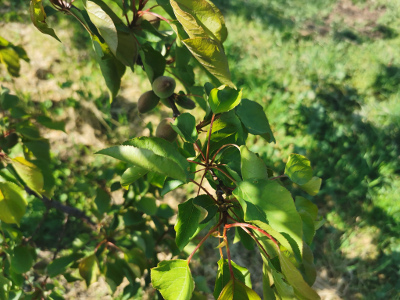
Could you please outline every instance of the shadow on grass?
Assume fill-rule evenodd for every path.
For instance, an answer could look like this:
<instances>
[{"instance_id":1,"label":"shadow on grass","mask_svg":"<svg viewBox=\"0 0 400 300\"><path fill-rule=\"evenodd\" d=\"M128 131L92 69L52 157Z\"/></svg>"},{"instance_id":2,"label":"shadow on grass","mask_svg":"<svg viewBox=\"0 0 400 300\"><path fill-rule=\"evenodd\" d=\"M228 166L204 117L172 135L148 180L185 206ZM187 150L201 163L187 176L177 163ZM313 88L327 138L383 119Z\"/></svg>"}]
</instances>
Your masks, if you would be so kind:
<instances>
[{"instance_id":1,"label":"shadow on grass","mask_svg":"<svg viewBox=\"0 0 400 300\"><path fill-rule=\"evenodd\" d=\"M400 90L400 66L396 65L381 65L381 70L376 77L373 86L375 93L380 100L386 99L387 96L391 94L398 93Z\"/></svg>"},{"instance_id":2,"label":"shadow on grass","mask_svg":"<svg viewBox=\"0 0 400 300\"><path fill-rule=\"evenodd\" d=\"M369 292L374 292L372 299L382 299L383 292L386 297L394 295L400 277L394 267L400 263L398 250L392 252L389 248L397 247L400 239L400 226L390 213L391 207L380 208L376 206L374 200L374 191L390 186L389 175L382 171L385 167L398 173L400 169L398 158L400 154L400 128L394 126L378 128L372 123L363 119L358 112L361 96L352 88L329 83L317 83L315 101L311 106L300 105L298 112L298 124L305 125L303 134L312 135L312 143L304 148L295 149L295 152L305 153L312 163L319 176L325 179L321 193L317 197L317 203L321 203L322 210L326 212L335 212L340 215L346 227L347 233L365 226L373 226L381 230L376 244L380 251L378 259L371 261L363 261L356 258L355 261L342 262L357 274L352 280L360 293L368 297L372 296ZM329 231L323 230L318 243L323 243L332 236ZM355 221L357 217L361 218L362 226ZM368 272L368 278L363 278L362 272ZM335 235L339 242L343 233ZM332 202L331 207L327 206L327 199ZM338 276L342 270L338 269ZM386 278L382 284L382 278Z\"/></svg>"},{"instance_id":3,"label":"shadow on grass","mask_svg":"<svg viewBox=\"0 0 400 300\"><path fill-rule=\"evenodd\" d=\"M225 17L229 13L242 16L249 21L254 20L258 20L267 27L282 31L290 29L294 27L294 21L284 16L281 10L277 9L271 5L269 1L248 1L226 0L217 0L213 1L222 12Z\"/></svg>"}]
</instances>

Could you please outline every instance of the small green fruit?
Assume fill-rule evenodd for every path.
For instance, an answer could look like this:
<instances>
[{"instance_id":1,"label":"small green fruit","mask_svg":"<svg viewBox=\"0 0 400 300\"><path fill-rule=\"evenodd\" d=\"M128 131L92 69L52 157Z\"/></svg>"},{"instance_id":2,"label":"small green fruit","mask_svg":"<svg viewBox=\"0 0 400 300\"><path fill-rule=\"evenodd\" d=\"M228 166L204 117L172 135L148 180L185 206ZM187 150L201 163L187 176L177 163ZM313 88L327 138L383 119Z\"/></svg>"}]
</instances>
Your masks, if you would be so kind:
<instances>
[{"instance_id":1,"label":"small green fruit","mask_svg":"<svg viewBox=\"0 0 400 300\"><path fill-rule=\"evenodd\" d=\"M169 102L168 98L162 98L161 101L166 107L171 108L170 102Z\"/></svg>"},{"instance_id":2,"label":"small green fruit","mask_svg":"<svg viewBox=\"0 0 400 300\"><path fill-rule=\"evenodd\" d=\"M156 132L156 136L164 139L170 142L172 142L177 138L177 134L173 129L171 125L172 122L174 122L174 119L170 118L166 118L162 120L157 127Z\"/></svg>"},{"instance_id":3,"label":"small green fruit","mask_svg":"<svg viewBox=\"0 0 400 300\"><path fill-rule=\"evenodd\" d=\"M160 100L160 98L152 91L148 91L143 94L140 97L138 101L138 109L139 113L146 113L150 111L155 108L158 104Z\"/></svg>"},{"instance_id":4,"label":"small green fruit","mask_svg":"<svg viewBox=\"0 0 400 300\"><path fill-rule=\"evenodd\" d=\"M174 79L170 77L166 76L160 76L153 81L152 88L153 90L156 95L161 98L167 98L171 96L174 92L176 85L176 83Z\"/></svg>"},{"instance_id":5,"label":"small green fruit","mask_svg":"<svg viewBox=\"0 0 400 300\"><path fill-rule=\"evenodd\" d=\"M186 96L186 95L179 93L177 96L175 101L180 107L191 110L192 108L193 110L196 106L195 102Z\"/></svg>"}]
</instances>

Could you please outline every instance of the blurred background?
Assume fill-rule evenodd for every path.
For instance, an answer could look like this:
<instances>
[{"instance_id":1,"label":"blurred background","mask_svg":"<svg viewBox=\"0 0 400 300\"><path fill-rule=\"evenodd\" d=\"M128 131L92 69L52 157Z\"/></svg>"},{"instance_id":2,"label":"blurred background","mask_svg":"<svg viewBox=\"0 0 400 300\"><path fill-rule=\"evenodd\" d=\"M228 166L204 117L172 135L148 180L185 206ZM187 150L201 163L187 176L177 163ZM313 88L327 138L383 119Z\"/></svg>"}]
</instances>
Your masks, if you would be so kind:
<instances>
[{"instance_id":1,"label":"blurred background","mask_svg":"<svg viewBox=\"0 0 400 300\"><path fill-rule=\"evenodd\" d=\"M314 199L327 223L318 231L313 247L318 269L318 279L314 286L324 299L400 299L400 49L400 5L398 0L213 0L224 14L229 33L225 46L234 83L243 90L244 97L254 100L263 105L276 139L277 144L267 144L264 140L253 137L249 144L252 150L259 153L277 173L283 173L286 158L293 152L305 155L310 159L316 176L323 177L322 190ZM56 199L87 210L95 194L91 181L111 185L119 180L112 171L119 166L115 161L104 166L104 159L93 156L94 152L109 145L123 142L130 137L149 133L155 117L140 117L135 104L141 93L150 89L150 85L143 71L139 68L124 75L120 94L110 106L102 76L94 58L87 33L76 21L61 14L49 17L49 22L54 28L62 43L38 32L31 23L28 10L29 2L20 0L0 0L0 35L26 50L30 63L22 62L20 76L14 79L0 65L0 84L19 96L30 109L40 111L66 123L66 134L60 131L44 131L43 135L50 140L52 152L52 166L56 173ZM50 247L54 233L63 225L58 212L52 212L40 238L41 245ZM40 203L32 202L28 210L33 220L45 211ZM101 299L82 289L71 299ZM202 84L207 80L203 74L198 74ZM80 229L71 227L71 233ZM31 224L21 224L28 229Z\"/></svg>"}]
</instances>

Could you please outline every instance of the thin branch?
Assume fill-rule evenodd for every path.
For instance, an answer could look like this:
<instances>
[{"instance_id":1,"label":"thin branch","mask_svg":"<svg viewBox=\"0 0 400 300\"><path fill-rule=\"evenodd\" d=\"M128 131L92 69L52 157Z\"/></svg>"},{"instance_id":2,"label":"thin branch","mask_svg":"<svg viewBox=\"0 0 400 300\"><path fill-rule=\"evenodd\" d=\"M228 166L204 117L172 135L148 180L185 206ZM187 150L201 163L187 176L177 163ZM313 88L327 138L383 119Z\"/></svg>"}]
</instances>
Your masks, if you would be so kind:
<instances>
[{"instance_id":1,"label":"thin branch","mask_svg":"<svg viewBox=\"0 0 400 300\"><path fill-rule=\"evenodd\" d=\"M203 187L198 183L195 181L191 179L190 180L190 181L198 186L210 197L215 201L216 204L217 202L217 200Z\"/></svg>"},{"instance_id":2,"label":"thin branch","mask_svg":"<svg viewBox=\"0 0 400 300\"><path fill-rule=\"evenodd\" d=\"M206 159L206 158L202 151L201 150L201 149L198 144L197 141L194 143L193 144L196 148L198 152L202 155L204 162Z\"/></svg>"},{"instance_id":3,"label":"thin branch","mask_svg":"<svg viewBox=\"0 0 400 300\"><path fill-rule=\"evenodd\" d=\"M273 242L275 243L279 250L279 245L277 241L269 234L265 231L253 225L246 223L235 223L233 224L229 224L225 225L225 228L230 229L228 228L235 227L245 227L253 229L260 232L261 233L266 236Z\"/></svg>"},{"instance_id":4,"label":"thin branch","mask_svg":"<svg viewBox=\"0 0 400 300\"><path fill-rule=\"evenodd\" d=\"M215 116L215 114L213 113L210 124L208 139L206 154L206 164L210 163L209 162L209 153L210 143L212 128Z\"/></svg>"},{"instance_id":5,"label":"thin branch","mask_svg":"<svg viewBox=\"0 0 400 300\"><path fill-rule=\"evenodd\" d=\"M207 239L215 230L217 228L222 224L222 220L220 220L215 226L211 228L211 229L206 235L199 243L195 248L188 258L188 265L189 265L191 260L193 256L196 252Z\"/></svg>"},{"instance_id":6,"label":"thin branch","mask_svg":"<svg viewBox=\"0 0 400 300\"><path fill-rule=\"evenodd\" d=\"M201 188L203 188L202 183L204 179L207 172L204 172L202 176L200 181L199 188L197 195L199 195L200 189Z\"/></svg>"},{"instance_id":7,"label":"thin branch","mask_svg":"<svg viewBox=\"0 0 400 300\"><path fill-rule=\"evenodd\" d=\"M273 180L281 178L287 178L289 177L285 174L281 175L275 177L269 178L269 180Z\"/></svg>"},{"instance_id":8,"label":"thin branch","mask_svg":"<svg viewBox=\"0 0 400 300\"><path fill-rule=\"evenodd\" d=\"M168 96L168 101L170 105L173 112L173 117L175 118L179 116L181 114L175 103L174 98L175 98L175 94L174 94L169 97Z\"/></svg>"},{"instance_id":9,"label":"thin branch","mask_svg":"<svg viewBox=\"0 0 400 300\"><path fill-rule=\"evenodd\" d=\"M215 166L212 166L210 167L219 171L225 175L227 177L236 185L236 181L229 175L224 171L219 168Z\"/></svg>"},{"instance_id":10,"label":"thin branch","mask_svg":"<svg viewBox=\"0 0 400 300\"><path fill-rule=\"evenodd\" d=\"M252 232L245 227L239 227L241 228L248 234L249 234L262 250L267 257L269 260L270 258L270 257L266 250L265 249L254 235Z\"/></svg>"},{"instance_id":11,"label":"thin branch","mask_svg":"<svg viewBox=\"0 0 400 300\"><path fill-rule=\"evenodd\" d=\"M145 14L149 14L155 16L164 21L168 23L169 25L170 23L170 21L164 17L156 13L152 12L145 10L147 11L140 11L138 12L138 16L144 15Z\"/></svg>"},{"instance_id":12,"label":"thin branch","mask_svg":"<svg viewBox=\"0 0 400 300\"><path fill-rule=\"evenodd\" d=\"M67 214L67 215L76 217L82 220L95 230L96 229L96 225L84 212L77 208L65 205L59 202L52 199L47 198L46 196L42 196L38 194L27 186L24 186L25 190L27 193L36 197L42 201L46 206L50 208L54 208L62 212Z\"/></svg>"},{"instance_id":13,"label":"thin branch","mask_svg":"<svg viewBox=\"0 0 400 300\"><path fill-rule=\"evenodd\" d=\"M228 259L228 263L230 272L231 279L233 280L235 279L232 266L231 259L230 251L228 241L226 234L227 229L225 224L223 232L223 238L226 244L226 250Z\"/></svg>"},{"instance_id":14,"label":"thin branch","mask_svg":"<svg viewBox=\"0 0 400 300\"><path fill-rule=\"evenodd\" d=\"M221 146L214 155L211 161L211 165L213 163L218 153L224 148L229 146L233 146L237 148L240 152L240 147L238 145L234 144L226 144L222 146Z\"/></svg>"},{"instance_id":15,"label":"thin branch","mask_svg":"<svg viewBox=\"0 0 400 300\"><path fill-rule=\"evenodd\" d=\"M205 164L201 163L191 160L187 159L188 162L203 166L203 167L207 167Z\"/></svg>"}]
</instances>

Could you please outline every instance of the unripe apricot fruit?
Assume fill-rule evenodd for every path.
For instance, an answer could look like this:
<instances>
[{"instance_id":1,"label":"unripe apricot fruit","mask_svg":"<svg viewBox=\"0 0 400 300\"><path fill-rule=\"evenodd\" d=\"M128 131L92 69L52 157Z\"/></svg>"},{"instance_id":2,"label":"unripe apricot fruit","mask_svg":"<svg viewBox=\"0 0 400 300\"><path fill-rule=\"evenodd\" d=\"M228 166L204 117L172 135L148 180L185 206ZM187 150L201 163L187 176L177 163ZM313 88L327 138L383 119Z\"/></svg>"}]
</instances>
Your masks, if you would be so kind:
<instances>
[{"instance_id":1,"label":"unripe apricot fruit","mask_svg":"<svg viewBox=\"0 0 400 300\"><path fill-rule=\"evenodd\" d=\"M146 113L150 111L156 107L160 100L160 99L152 90L146 92L141 95L138 101L138 109L139 113Z\"/></svg>"},{"instance_id":2,"label":"unripe apricot fruit","mask_svg":"<svg viewBox=\"0 0 400 300\"><path fill-rule=\"evenodd\" d=\"M174 92L176 85L176 83L174 79L170 77L166 76L160 76L154 80L153 85L152 83L152 88L155 94L160 98L167 98L171 96Z\"/></svg>"},{"instance_id":3,"label":"unripe apricot fruit","mask_svg":"<svg viewBox=\"0 0 400 300\"><path fill-rule=\"evenodd\" d=\"M170 118L164 118L159 124L156 129L156 136L164 139L170 142L172 142L177 138L177 134L173 129L171 125L172 122L174 122L174 119Z\"/></svg>"}]
</instances>

